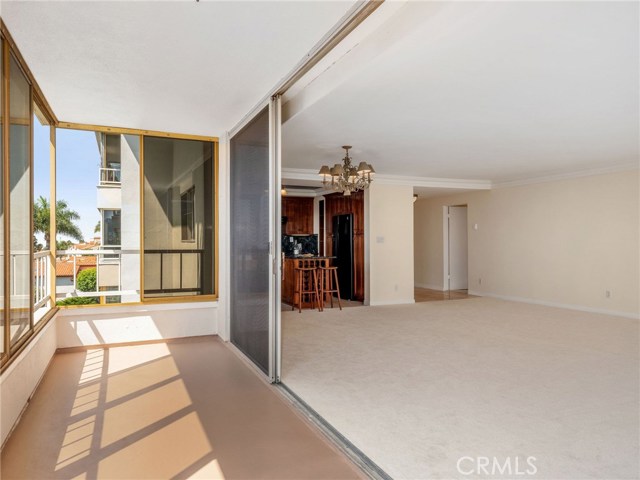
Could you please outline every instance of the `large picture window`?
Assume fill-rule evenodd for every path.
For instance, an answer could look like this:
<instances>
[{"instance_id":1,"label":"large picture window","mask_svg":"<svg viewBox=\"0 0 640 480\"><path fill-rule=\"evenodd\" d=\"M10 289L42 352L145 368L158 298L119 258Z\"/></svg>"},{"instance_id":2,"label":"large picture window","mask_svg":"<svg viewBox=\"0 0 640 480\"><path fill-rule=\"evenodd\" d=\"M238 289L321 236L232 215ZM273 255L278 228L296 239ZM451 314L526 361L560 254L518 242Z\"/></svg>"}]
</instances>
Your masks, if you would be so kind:
<instances>
[{"instance_id":1,"label":"large picture window","mask_svg":"<svg viewBox=\"0 0 640 480\"><path fill-rule=\"evenodd\" d=\"M5 236L5 208L4 195L5 191L4 186L5 179L4 142L4 88L3 55L0 55L0 151L3 160L0 170L0 328L0 357L5 353L4 344L5 346L5 284L4 280L5 274L5 244L4 240ZM0 40L0 53L4 52L4 40Z\"/></svg>"},{"instance_id":2,"label":"large picture window","mask_svg":"<svg viewBox=\"0 0 640 480\"><path fill-rule=\"evenodd\" d=\"M59 246L56 262L56 299L59 306L82 305L88 303L125 303L140 302L140 135L107 133L91 130L59 128L57 132L57 202L65 207L58 210L57 223ZM81 275L93 275L96 281L89 283L91 288L86 288L87 282L77 282ZM114 292L108 297L101 292ZM87 269L94 273L82 273Z\"/></svg>"},{"instance_id":3,"label":"large picture window","mask_svg":"<svg viewBox=\"0 0 640 480\"><path fill-rule=\"evenodd\" d=\"M213 295L215 291L214 279L215 245L214 213L215 201L215 146L214 142L144 136L144 294L145 298L203 295Z\"/></svg>"},{"instance_id":4,"label":"large picture window","mask_svg":"<svg viewBox=\"0 0 640 480\"><path fill-rule=\"evenodd\" d=\"M51 233L49 221L51 212L48 203L51 179L51 111L45 107L41 96L35 91L33 78L8 39L3 26L0 36L0 149L2 156L2 166L0 172L0 362L2 370L23 350L44 320L52 318L51 276L52 256L46 245Z\"/></svg>"}]
</instances>

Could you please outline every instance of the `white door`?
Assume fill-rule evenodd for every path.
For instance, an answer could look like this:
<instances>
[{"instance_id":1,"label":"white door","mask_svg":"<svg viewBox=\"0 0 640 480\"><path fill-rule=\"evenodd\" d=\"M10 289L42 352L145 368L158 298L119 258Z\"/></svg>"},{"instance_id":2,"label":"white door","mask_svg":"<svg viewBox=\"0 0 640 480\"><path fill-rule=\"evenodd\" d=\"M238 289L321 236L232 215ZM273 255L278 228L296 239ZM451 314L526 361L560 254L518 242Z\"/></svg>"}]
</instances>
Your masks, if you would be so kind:
<instances>
[{"instance_id":1,"label":"white door","mask_svg":"<svg viewBox=\"0 0 640 480\"><path fill-rule=\"evenodd\" d=\"M449 206L448 227L449 233L448 237L449 267L449 290L459 290L468 288L468 248L467 225L467 206Z\"/></svg>"}]
</instances>

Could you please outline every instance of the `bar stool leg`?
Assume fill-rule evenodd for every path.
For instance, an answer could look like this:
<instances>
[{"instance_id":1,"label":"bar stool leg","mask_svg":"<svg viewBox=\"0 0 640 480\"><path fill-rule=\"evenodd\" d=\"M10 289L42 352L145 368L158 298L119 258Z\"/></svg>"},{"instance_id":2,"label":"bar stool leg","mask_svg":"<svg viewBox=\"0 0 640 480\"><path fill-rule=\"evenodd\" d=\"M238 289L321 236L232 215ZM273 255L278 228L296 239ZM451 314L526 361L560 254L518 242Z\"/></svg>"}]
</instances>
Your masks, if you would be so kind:
<instances>
[{"instance_id":1,"label":"bar stool leg","mask_svg":"<svg viewBox=\"0 0 640 480\"><path fill-rule=\"evenodd\" d=\"M335 287L338 299L338 301L339 309L342 310L341 303L340 294L338 285L338 281L337 270L333 270L334 277L335 283ZM333 309L333 305L332 303L332 307Z\"/></svg>"},{"instance_id":2,"label":"bar stool leg","mask_svg":"<svg viewBox=\"0 0 640 480\"><path fill-rule=\"evenodd\" d=\"M318 282L317 269L312 270L313 275L313 279L314 287L315 298L316 302L319 312L320 312L324 311L321 305L320 299L318 291Z\"/></svg>"},{"instance_id":3,"label":"bar stool leg","mask_svg":"<svg viewBox=\"0 0 640 480\"><path fill-rule=\"evenodd\" d=\"M305 272L299 271L298 272L298 303L299 313L301 313L303 298L304 273Z\"/></svg>"}]
</instances>

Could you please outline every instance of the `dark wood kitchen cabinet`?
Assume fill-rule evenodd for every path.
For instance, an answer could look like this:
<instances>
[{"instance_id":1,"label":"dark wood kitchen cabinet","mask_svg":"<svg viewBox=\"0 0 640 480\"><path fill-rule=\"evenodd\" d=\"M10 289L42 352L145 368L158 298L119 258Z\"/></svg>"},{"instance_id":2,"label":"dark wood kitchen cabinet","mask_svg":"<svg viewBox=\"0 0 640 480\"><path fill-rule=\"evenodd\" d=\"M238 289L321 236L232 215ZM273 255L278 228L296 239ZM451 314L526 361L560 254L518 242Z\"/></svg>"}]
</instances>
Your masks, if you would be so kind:
<instances>
[{"instance_id":1,"label":"dark wood kitchen cabinet","mask_svg":"<svg viewBox=\"0 0 640 480\"><path fill-rule=\"evenodd\" d=\"M289 235L302 234L313 235L314 205L314 199L309 197L282 197L282 216L286 218L286 224L283 224L283 233Z\"/></svg>"}]
</instances>

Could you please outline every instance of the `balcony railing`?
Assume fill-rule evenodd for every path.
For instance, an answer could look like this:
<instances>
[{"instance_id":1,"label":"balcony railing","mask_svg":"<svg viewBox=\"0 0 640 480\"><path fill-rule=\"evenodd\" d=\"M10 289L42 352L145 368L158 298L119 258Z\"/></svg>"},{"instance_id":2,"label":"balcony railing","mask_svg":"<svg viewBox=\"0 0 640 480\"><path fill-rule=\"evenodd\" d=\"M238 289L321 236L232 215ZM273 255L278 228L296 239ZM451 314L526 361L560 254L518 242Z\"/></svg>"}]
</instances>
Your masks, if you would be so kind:
<instances>
[{"instance_id":1,"label":"balcony railing","mask_svg":"<svg viewBox=\"0 0 640 480\"><path fill-rule=\"evenodd\" d=\"M118 168L99 168L99 185L103 186L108 185L119 185L121 182L121 170Z\"/></svg>"},{"instance_id":2,"label":"balcony railing","mask_svg":"<svg viewBox=\"0 0 640 480\"><path fill-rule=\"evenodd\" d=\"M72 284L65 286L60 284L56 288L56 294L59 299L66 297L91 297L137 295L140 293L136 290L122 290L122 254L128 254L139 255L139 251L133 250L97 249L95 250L65 250L57 252L58 257L64 257L64 261L68 262L72 269ZM77 289L77 278L83 267L88 268L96 268L96 291L82 291ZM100 267L114 267L118 270L115 276L115 281L105 282L101 281ZM90 262L79 260L88 257L95 257L95 262ZM109 282L110 290L99 290ZM110 275L111 279L115 275Z\"/></svg>"},{"instance_id":3,"label":"balcony railing","mask_svg":"<svg viewBox=\"0 0 640 480\"><path fill-rule=\"evenodd\" d=\"M148 249L144 251L145 257L155 256L159 261L159 288L145 288L145 295L192 293L190 294L204 294L204 272L202 258L205 250L200 249ZM175 259L178 255L177 279L175 273L172 274L169 282L169 286L165 285L165 260L168 256L170 262ZM195 269L195 279L190 278L191 282L195 284L191 286L185 286L185 277L190 276L189 267L185 267L184 256L196 256Z\"/></svg>"},{"instance_id":4,"label":"balcony railing","mask_svg":"<svg viewBox=\"0 0 640 480\"><path fill-rule=\"evenodd\" d=\"M34 276L33 280L34 298L34 311L48 304L51 299L51 270L50 251L46 250L47 251L40 251L34 254Z\"/></svg>"}]
</instances>

